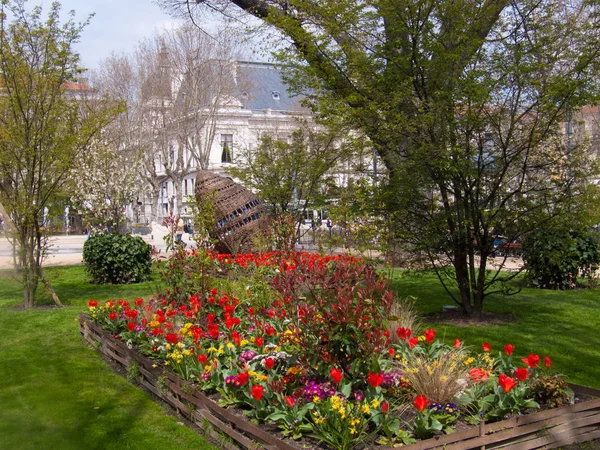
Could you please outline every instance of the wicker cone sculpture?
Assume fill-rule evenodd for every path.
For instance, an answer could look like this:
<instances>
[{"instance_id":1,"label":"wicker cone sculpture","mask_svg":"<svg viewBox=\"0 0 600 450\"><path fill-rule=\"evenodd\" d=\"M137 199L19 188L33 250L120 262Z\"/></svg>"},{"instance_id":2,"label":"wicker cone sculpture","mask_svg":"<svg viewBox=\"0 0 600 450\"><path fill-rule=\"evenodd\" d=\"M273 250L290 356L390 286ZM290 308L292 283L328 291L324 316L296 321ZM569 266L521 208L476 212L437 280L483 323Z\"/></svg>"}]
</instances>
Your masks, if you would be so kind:
<instances>
[{"instance_id":1,"label":"wicker cone sculpture","mask_svg":"<svg viewBox=\"0 0 600 450\"><path fill-rule=\"evenodd\" d=\"M215 224L210 232L211 237L217 241L215 248L219 252L235 254L253 252L253 237L265 232L267 224L267 216L265 208L261 201L249 190L227 178L208 171L198 171L196 178L196 189L195 193L197 201L201 202L204 198L214 197Z\"/></svg>"}]
</instances>

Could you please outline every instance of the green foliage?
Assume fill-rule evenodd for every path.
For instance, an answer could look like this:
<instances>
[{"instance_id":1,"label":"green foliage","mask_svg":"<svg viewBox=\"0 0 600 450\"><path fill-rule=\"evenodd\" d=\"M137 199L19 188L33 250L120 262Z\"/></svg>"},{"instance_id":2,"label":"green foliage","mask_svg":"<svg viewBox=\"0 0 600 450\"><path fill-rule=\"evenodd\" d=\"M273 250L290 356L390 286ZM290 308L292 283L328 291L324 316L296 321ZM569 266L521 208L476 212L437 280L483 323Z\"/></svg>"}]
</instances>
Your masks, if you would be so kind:
<instances>
[{"instance_id":1,"label":"green foliage","mask_svg":"<svg viewBox=\"0 0 600 450\"><path fill-rule=\"evenodd\" d=\"M574 397L573 391L569 388L565 375L556 374L554 375L550 375L542 376L532 379L530 383L530 389L534 392L535 398L540 404L547 405L551 408L554 408L567 405L573 403Z\"/></svg>"},{"instance_id":2,"label":"green foliage","mask_svg":"<svg viewBox=\"0 0 600 450\"><path fill-rule=\"evenodd\" d=\"M47 212L56 211L69 172L77 156L88 147L101 130L114 116L113 105L97 102L93 104L85 102L83 98L73 99L64 87L80 73L78 53L73 48L87 22L77 24L73 19L74 11L65 23L60 23L60 3L52 2L46 19L42 18L42 7L26 9L23 1L2 1L0 8L0 84L2 88L0 99L0 201L13 220L16 230L13 234L18 246L18 259L24 287L24 302L27 308L33 306L38 281L42 276L41 265L46 254Z\"/></svg>"},{"instance_id":3,"label":"green foliage","mask_svg":"<svg viewBox=\"0 0 600 450\"><path fill-rule=\"evenodd\" d=\"M335 136L334 132L322 133L300 129L292 134L291 143L268 136L263 136L257 148L242 151L241 157L236 160L236 165L228 169L229 173L242 181L245 186L257 192L258 196L272 207L275 215L285 212L292 213L309 209L322 203L332 182L330 170L339 158L342 152L335 144Z\"/></svg>"},{"instance_id":4,"label":"green foliage","mask_svg":"<svg viewBox=\"0 0 600 450\"><path fill-rule=\"evenodd\" d=\"M554 230L541 228L527 235L522 245L523 257L528 277L533 285L537 287L551 289L574 289L577 279L581 277L592 279L600 263L600 252L597 237L594 233L583 231Z\"/></svg>"},{"instance_id":5,"label":"green foliage","mask_svg":"<svg viewBox=\"0 0 600 450\"><path fill-rule=\"evenodd\" d=\"M308 2L301 0L262 3L251 0L238 0L233 3L276 28L279 60L284 64L296 93L312 92L307 101L330 128L342 124L367 138L389 172L389 200L387 207L399 229L397 236L409 249L426 253L464 313L481 313L486 296L503 289L509 275L487 269L494 235L515 237L537 228L555 214L570 215L581 209L578 202L593 176L585 142L564 139L564 122L582 106L596 102L599 82L600 15L594 2L577 0L568 4L530 0L496 1L381 0ZM217 8L222 2L207 0L199 3L198 8ZM287 47L280 37L282 32L289 39Z\"/></svg>"},{"instance_id":6,"label":"green foliage","mask_svg":"<svg viewBox=\"0 0 600 450\"><path fill-rule=\"evenodd\" d=\"M85 243L83 250L83 258L88 272L94 284L119 284L138 283L149 279L151 271L151 246L140 237L110 233L91 236Z\"/></svg>"}]
</instances>

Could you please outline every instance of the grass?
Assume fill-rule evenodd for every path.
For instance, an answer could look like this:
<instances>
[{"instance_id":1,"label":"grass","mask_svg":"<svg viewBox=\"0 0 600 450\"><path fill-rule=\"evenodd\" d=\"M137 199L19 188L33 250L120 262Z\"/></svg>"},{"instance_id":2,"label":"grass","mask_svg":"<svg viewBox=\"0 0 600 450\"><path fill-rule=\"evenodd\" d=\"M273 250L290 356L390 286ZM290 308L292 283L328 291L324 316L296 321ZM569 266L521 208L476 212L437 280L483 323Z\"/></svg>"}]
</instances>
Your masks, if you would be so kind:
<instances>
[{"instance_id":1,"label":"grass","mask_svg":"<svg viewBox=\"0 0 600 450\"><path fill-rule=\"evenodd\" d=\"M0 449L179 449L214 449L206 440L171 416L146 393L130 384L122 376L115 374L92 347L84 344L78 332L77 318L89 299L130 298L152 294L153 282L128 286L95 286L86 282L83 266L64 268L48 268L47 272L58 295L66 307L24 311L11 308L21 302L22 290L21 285L5 273L0 274L0 328L2 334L0 348Z\"/></svg>"},{"instance_id":2,"label":"grass","mask_svg":"<svg viewBox=\"0 0 600 450\"><path fill-rule=\"evenodd\" d=\"M439 337L451 342L457 337L470 346L479 347L484 341L492 344L492 352L501 351L506 342L515 345L515 356L524 357L531 353L550 356L553 361L553 368L567 375L570 382L600 389L600 289L588 289L572 291L554 291L524 288L519 294L507 297L497 295L485 300L484 311L511 314L515 320L501 325L473 326L459 326L425 323L435 328ZM423 315L442 312L442 306L454 304L433 275L427 274L410 275L397 271L392 286L399 296L406 296L410 295L418 297L417 308Z\"/></svg>"},{"instance_id":3,"label":"grass","mask_svg":"<svg viewBox=\"0 0 600 450\"><path fill-rule=\"evenodd\" d=\"M84 344L78 332L77 318L89 299L130 299L150 295L154 289L154 282L128 286L97 286L87 283L82 266L48 268L47 272L60 298L68 306L60 309L52 308L27 311L13 309L22 299L21 285L6 274L0 273L0 381L0 449L214 449L199 435L181 424L147 394L127 382L124 377L114 373L93 348ZM515 354L522 357L532 353L551 356L557 370L568 375L574 383L600 388L600 322L598 289L566 292L524 289L519 295L506 298L498 296L490 298L485 305L485 311L512 314L516 321L500 325L463 327L433 324L439 336L451 342L457 337L474 347L488 341L497 352L508 342L516 346ZM398 273L392 285L401 297L411 295L419 298L417 305L421 313L441 312L441 306L452 303L435 278L427 273L414 276ZM50 299L44 293L41 299L50 304Z\"/></svg>"}]
</instances>

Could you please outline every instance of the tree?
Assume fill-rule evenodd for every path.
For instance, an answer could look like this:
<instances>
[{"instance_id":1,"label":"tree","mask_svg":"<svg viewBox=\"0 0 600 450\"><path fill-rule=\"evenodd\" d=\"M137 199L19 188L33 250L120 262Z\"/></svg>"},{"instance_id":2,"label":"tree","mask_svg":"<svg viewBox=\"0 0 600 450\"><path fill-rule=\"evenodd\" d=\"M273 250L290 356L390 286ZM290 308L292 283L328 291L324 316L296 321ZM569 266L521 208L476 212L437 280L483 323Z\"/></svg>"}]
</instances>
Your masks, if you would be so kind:
<instances>
[{"instance_id":1,"label":"tree","mask_svg":"<svg viewBox=\"0 0 600 450\"><path fill-rule=\"evenodd\" d=\"M274 215L285 213L293 213L299 221L304 212L324 202L327 198L328 188L332 186L335 167L341 157L340 144L334 133L314 131L304 127L292 133L290 142L279 140L269 135L262 136L257 147L240 149L236 164L228 169L229 173L240 180L247 187L256 192L258 196L270 206Z\"/></svg>"},{"instance_id":2,"label":"tree","mask_svg":"<svg viewBox=\"0 0 600 450\"><path fill-rule=\"evenodd\" d=\"M42 7L36 7L29 13L25 10L23 1L3 1L0 10L0 59L2 63L0 73L0 201L5 207L13 225L13 234L18 246L18 259L24 286L24 304L27 309L33 306L36 290L40 279L49 285L43 276L42 265L45 254L48 216L56 206L57 197L66 182L75 157L87 148L92 140L111 119L110 108L91 109L66 93L66 82L74 79L79 72L78 57L73 48L87 22L75 23L72 17L64 24L59 23L60 3L52 3L46 21L41 19ZM7 17L9 11L15 18L10 24Z\"/></svg>"},{"instance_id":3,"label":"tree","mask_svg":"<svg viewBox=\"0 0 600 450\"><path fill-rule=\"evenodd\" d=\"M138 107L139 113L137 127L146 182L151 186L152 203L156 204L160 195L161 183L172 181L175 195L172 200L171 213L181 214L183 199L183 181L195 168L208 169L210 151L214 140L218 110L232 105L235 93L244 91L244 73L236 69L237 48L231 36L219 35L220 39L215 40L191 25L187 24L173 30L159 34L141 44L135 57L137 75L141 83Z\"/></svg>"},{"instance_id":4,"label":"tree","mask_svg":"<svg viewBox=\"0 0 600 450\"><path fill-rule=\"evenodd\" d=\"M569 148L558 126L571 113L595 98L599 66L598 6L595 1L541 2L530 0L465 0L441 2L436 0L390 0L366 1L245 0L192 2L184 0L162 0L165 7L214 8L232 14L231 4L275 27L290 44L278 53L292 63L295 89L308 89L323 120L341 119L350 126L365 133L389 171L389 206L402 226L398 237L427 253L444 283L452 279L458 292L447 289L466 313L481 313L485 296L503 289L504 276L498 271L486 271L495 234L523 235L558 214L577 214L577 199L586 197L588 174L576 148Z\"/></svg>"},{"instance_id":5,"label":"tree","mask_svg":"<svg viewBox=\"0 0 600 450\"><path fill-rule=\"evenodd\" d=\"M103 129L86 152L79 154L71 171L70 181L71 203L84 214L84 226L101 230L122 231L127 223L126 207L137 202L137 191L139 187L140 157L140 150L136 133L137 101L136 95L139 88L130 59L125 55L113 54L103 61L99 69L91 71L89 80L84 79L86 89L80 100L93 109L98 105L112 103L118 113L114 120Z\"/></svg>"}]
</instances>

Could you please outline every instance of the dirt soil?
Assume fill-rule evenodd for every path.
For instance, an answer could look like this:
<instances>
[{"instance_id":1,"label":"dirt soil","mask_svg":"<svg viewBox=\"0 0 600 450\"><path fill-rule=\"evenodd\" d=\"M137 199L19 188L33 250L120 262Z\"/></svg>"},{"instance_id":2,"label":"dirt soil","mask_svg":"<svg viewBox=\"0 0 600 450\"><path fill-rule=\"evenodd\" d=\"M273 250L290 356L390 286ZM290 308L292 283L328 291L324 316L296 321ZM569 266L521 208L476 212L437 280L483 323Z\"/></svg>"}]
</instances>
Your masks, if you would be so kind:
<instances>
[{"instance_id":1,"label":"dirt soil","mask_svg":"<svg viewBox=\"0 0 600 450\"><path fill-rule=\"evenodd\" d=\"M425 316L426 320L430 322L446 324L457 326L478 326L497 325L516 321L515 318L510 314L487 312L483 312L476 316L467 316L459 311L452 311L450 312L433 313Z\"/></svg>"}]
</instances>

